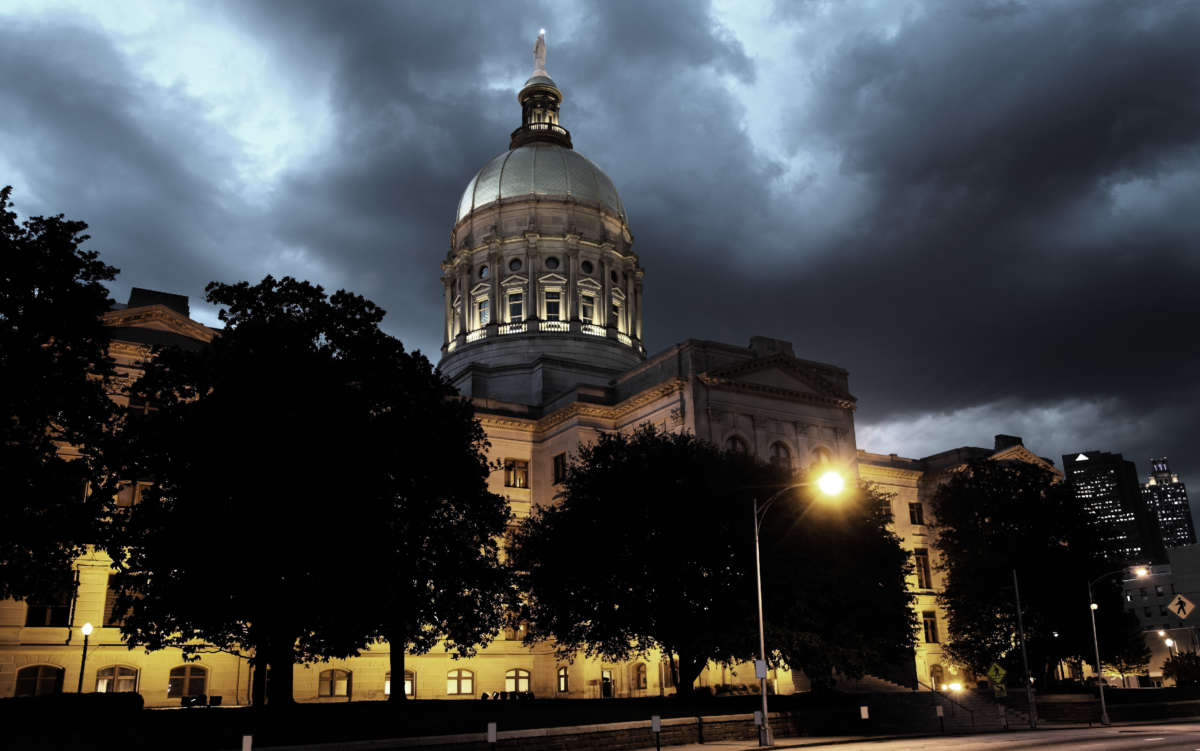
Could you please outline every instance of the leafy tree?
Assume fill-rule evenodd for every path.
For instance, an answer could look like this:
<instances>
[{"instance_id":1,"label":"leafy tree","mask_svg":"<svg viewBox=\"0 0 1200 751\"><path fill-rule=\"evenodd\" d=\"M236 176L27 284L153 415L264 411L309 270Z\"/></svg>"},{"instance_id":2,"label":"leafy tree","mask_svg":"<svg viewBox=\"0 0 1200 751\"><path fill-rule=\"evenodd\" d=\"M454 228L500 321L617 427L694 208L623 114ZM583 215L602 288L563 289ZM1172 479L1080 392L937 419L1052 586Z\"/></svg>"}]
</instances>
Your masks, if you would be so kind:
<instances>
[{"instance_id":1,"label":"leafy tree","mask_svg":"<svg viewBox=\"0 0 1200 751\"><path fill-rule=\"evenodd\" d=\"M751 660L758 652L753 552L752 499L766 500L797 480L790 472L724 451L691 435L666 433L645 425L630 435L606 434L583 448L568 468L559 505L538 510L518 529L513 546L513 566L521 571L529 642L553 638L562 657L578 652L620 660L657 647L669 656L680 693L686 693L707 663ZM781 493L763 518L762 534L765 610L771 645L786 661L820 678L837 669L852 674L912 650L913 624L903 580L907 558L897 539L885 530L878 497L868 491L852 492L844 504L817 503L810 487ZM820 576L795 576L796 571L820 571Z\"/></svg>"},{"instance_id":2,"label":"leafy tree","mask_svg":"<svg viewBox=\"0 0 1200 751\"><path fill-rule=\"evenodd\" d=\"M1168 658L1164 663L1162 668L1164 677L1173 678L1179 687L1194 687L1200 684L1200 655L1193 651L1182 651Z\"/></svg>"},{"instance_id":3,"label":"leafy tree","mask_svg":"<svg viewBox=\"0 0 1200 751\"><path fill-rule=\"evenodd\" d=\"M85 222L65 220L63 216L33 217L19 224L10 204L11 187L0 189L0 378L0 411L5 416L0 422L0 598L55 598L70 587L70 565L96 537L103 504L97 495L86 499L84 489L89 478L100 470L102 455L97 448L114 421L114 406L104 390L113 367L107 352L109 335L99 319L112 305L103 282L113 280L116 269L101 262L97 253L81 249L87 239Z\"/></svg>"},{"instance_id":4,"label":"leafy tree","mask_svg":"<svg viewBox=\"0 0 1200 751\"><path fill-rule=\"evenodd\" d=\"M569 658L577 652L617 660L658 648L669 657L679 693L688 693L708 661L728 662L752 655L757 646L750 518L751 486L768 484L773 477L747 473L748 464L691 435L662 433L646 425L630 435L605 433L594 443L580 447L578 458L569 465L558 505L536 509L515 532L510 554L526 599L520 615L528 622L527 643L554 638L559 656Z\"/></svg>"},{"instance_id":5,"label":"leafy tree","mask_svg":"<svg viewBox=\"0 0 1200 751\"><path fill-rule=\"evenodd\" d=\"M486 492L481 432L465 406L419 353L406 353L399 342L378 330L383 310L344 290L327 297L321 288L289 278L266 278L260 284L210 284L206 293L227 326L208 348L193 352L168 348L153 358L134 390L156 407L127 431L125 475L153 481L140 503L118 515L118 532L107 545L118 562L125 640L152 649L175 645L192 654L209 646L230 650L252 647L256 664L271 666L270 699L275 705L292 701L292 664L352 655L383 634L394 637L393 660L402 667L405 643L424 648L444 632L466 651L477 633L455 621L475 616L487 628L499 617L487 611L498 597L495 538L503 532L507 513L502 500ZM265 670L256 670L255 702L262 701Z\"/></svg>"},{"instance_id":6,"label":"leafy tree","mask_svg":"<svg viewBox=\"0 0 1200 751\"><path fill-rule=\"evenodd\" d=\"M1097 557L1095 532L1081 508L1048 470L1028 463L977 460L955 474L934 493L933 503L946 586L940 598L948 613L950 638L945 651L980 675L994 662L1006 663L1014 676L1020 662L1013 570L1018 574L1031 670L1048 683L1058 662L1075 657L1087 658L1092 639L1086 599L1086 583L1106 567ZM1103 581L1095 595L1099 604L1098 620L1107 635L1114 618L1123 618L1118 591Z\"/></svg>"},{"instance_id":7,"label":"leafy tree","mask_svg":"<svg viewBox=\"0 0 1200 751\"><path fill-rule=\"evenodd\" d=\"M1138 619L1132 612L1122 611L1123 616L1116 625L1123 626L1122 633L1114 634L1115 640L1102 642L1102 660L1105 666L1115 671L1124 679L1128 676L1143 673L1151 661L1152 654L1145 640L1145 634L1141 631Z\"/></svg>"},{"instance_id":8,"label":"leafy tree","mask_svg":"<svg viewBox=\"0 0 1200 751\"><path fill-rule=\"evenodd\" d=\"M912 660L916 621L905 579L910 570L909 555L889 528L890 514L883 512L883 496L869 487L848 488L839 498L823 500L811 493L796 493L780 499L781 508L772 508L763 521L763 571L765 606L769 643L780 650L787 665L804 671L816 689L832 687L834 671L852 677L889 672L893 667Z\"/></svg>"}]
</instances>

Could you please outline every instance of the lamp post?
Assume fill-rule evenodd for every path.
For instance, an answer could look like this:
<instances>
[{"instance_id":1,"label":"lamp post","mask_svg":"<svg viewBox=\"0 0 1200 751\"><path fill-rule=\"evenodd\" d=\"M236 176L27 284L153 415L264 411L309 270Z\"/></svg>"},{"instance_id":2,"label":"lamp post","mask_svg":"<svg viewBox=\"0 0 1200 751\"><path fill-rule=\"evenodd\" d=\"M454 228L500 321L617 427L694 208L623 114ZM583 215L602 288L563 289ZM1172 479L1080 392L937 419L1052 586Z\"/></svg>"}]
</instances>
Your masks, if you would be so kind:
<instances>
[{"instance_id":1,"label":"lamp post","mask_svg":"<svg viewBox=\"0 0 1200 751\"><path fill-rule=\"evenodd\" d=\"M1099 609L1093 595L1093 588L1096 583L1110 576L1125 572L1128 568L1120 568L1106 573L1088 582L1088 598L1090 606L1091 623L1093 635L1099 693L1101 708L1101 725L1107 725L1111 724L1108 716L1104 691L1103 671L1100 656L1095 616L1095 611ZM1149 574L1149 570L1145 567L1137 567L1134 571L1136 578L1143 578Z\"/></svg>"},{"instance_id":2,"label":"lamp post","mask_svg":"<svg viewBox=\"0 0 1200 751\"><path fill-rule=\"evenodd\" d=\"M791 490L816 484L824 495L835 496L841 492L844 486L844 478L838 473L830 469L814 482L807 482L790 485L780 489L766 500L760 507L756 496L753 500L756 592L760 649L760 659L756 669L760 684L762 724L759 737L760 746L772 746L773 742L768 719L765 638L761 573L760 545L759 538L762 521L769 509L780 496Z\"/></svg>"},{"instance_id":3,"label":"lamp post","mask_svg":"<svg viewBox=\"0 0 1200 751\"><path fill-rule=\"evenodd\" d=\"M89 622L82 624L81 631L84 638L82 650L81 666L78 680L77 693L83 693L84 674L86 663L89 639L90 635L93 630L93 625Z\"/></svg>"}]
</instances>

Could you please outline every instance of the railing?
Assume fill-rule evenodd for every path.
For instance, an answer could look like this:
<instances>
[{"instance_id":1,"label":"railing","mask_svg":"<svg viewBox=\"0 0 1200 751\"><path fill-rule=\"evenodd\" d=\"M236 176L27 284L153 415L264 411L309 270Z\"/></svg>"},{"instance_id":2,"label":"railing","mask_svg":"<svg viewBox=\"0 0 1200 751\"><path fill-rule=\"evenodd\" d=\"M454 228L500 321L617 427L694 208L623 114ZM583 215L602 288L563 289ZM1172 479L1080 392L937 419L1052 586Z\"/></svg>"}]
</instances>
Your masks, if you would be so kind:
<instances>
[{"instance_id":1,"label":"railing","mask_svg":"<svg viewBox=\"0 0 1200 751\"><path fill-rule=\"evenodd\" d=\"M560 125L554 123L537 122L526 124L512 132L512 137L522 131L543 132L549 132L564 136L568 135L568 131Z\"/></svg>"},{"instance_id":2,"label":"railing","mask_svg":"<svg viewBox=\"0 0 1200 751\"><path fill-rule=\"evenodd\" d=\"M570 328L570 324L566 321L550 320L540 322L539 330L545 332L569 332Z\"/></svg>"},{"instance_id":3,"label":"railing","mask_svg":"<svg viewBox=\"0 0 1200 751\"><path fill-rule=\"evenodd\" d=\"M525 333L528 327L526 323L511 323L507 324L504 324L498 327L498 334L503 335Z\"/></svg>"},{"instance_id":4,"label":"railing","mask_svg":"<svg viewBox=\"0 0 1200 751\"><path fill-rule=\"evenodd\" d=\"M466 342L474 342L482 339L487 336L487 331L485 327L466 333Z\"/></svg>"},{"instance_id":5,"label":"railing","mask_svg":"<svg viewBox=\"0 0 1200 751\"><path fill-rule=\"evenodd\" d=\"M447 343L447 352L452 352L457 346L457 339L450 339Z\"/></svg>"},{"instance_id":6,"label":"railing","mask_svg":"<svg viewBox=\"0 0 1200 751\"><path fill-rule=\"evenodd\" d=\"M581 331L586 334L603 337L608 335L604 327L593 324L583 324L581 327Z\"/></svg>"},{"instance_id":7,"label":"railing","mask_svg":"<svg viewBox=\"0 0 1200 751\"><path fill-rule=\"evenodd\" d=\"M624 333L618 332L617 337L618 341L627 346L632 346L632 341L630 337Z\"/></svg>"}]
</instances>

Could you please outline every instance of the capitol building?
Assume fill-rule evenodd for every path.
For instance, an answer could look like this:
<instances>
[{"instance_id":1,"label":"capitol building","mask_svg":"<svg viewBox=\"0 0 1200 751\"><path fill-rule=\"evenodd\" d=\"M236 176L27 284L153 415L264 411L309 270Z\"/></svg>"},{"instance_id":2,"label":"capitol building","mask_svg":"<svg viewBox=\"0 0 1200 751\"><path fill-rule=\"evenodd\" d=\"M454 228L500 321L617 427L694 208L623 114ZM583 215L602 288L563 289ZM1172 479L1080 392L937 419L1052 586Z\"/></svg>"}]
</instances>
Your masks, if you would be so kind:
<instances>
[{"instance_id":1,"label":"capitol building","mask_svg":"<svg viewBox=\"0 0 1200 751\"><path fill-rule=\"evenodd\" d=\"M554 500L570 456L602 432L629 430L646 423L671 431L687 431L714 444L795 468L827 461L896 489L911 508L918 500L919 468L900 459L857 452L854 423L855 404L844 368L798 357L790 342L763 336L732 344L691 338L650 354L643 343L643 272L632 229L614 180L572 147L571 134L559 116L564 94L545 69L545 45L539 38L533 74L519 90L520 121L504 150L468 179L458 205L451 207L450 245L441 264L444 322L440 369L473 405L490 442L491 490L507 498L517 519ZM107 558L97 554L78 561L76 594L70 601L36 606L14 601L0 602L0 697L74 689L81 680L84 691L139 691L149 706L177 706L184 696L202 694L225 705L249 703L252 670L245 656L214 651L189 664L173 649L150 652L125 647L113 618ZM419 699L470 698L496 691L531 691L539 697L645 696L673 692L662 654L616 664L581 656L570 663L557 660L550 645L524 646L519 626L467 659L454 659L442 649L407 658L404 677L389 675L389 645L377 644L357 657L294 668L296 701L376 701L397 690ZM154 344L204 345L216 332L190 319L186 298L136 289L128 302L106 316L120 373L132 381ZM929 594L920 606L935 617L931 642L919 640L913 674L925 684L940 677L937 618L945 621L932 596L936 582L919 582ZM742 691L755 683L753 667L709 665L698 685ZM778 669L768 677L779 694L808 689L804 675ZM80 625L95 624L84 674L80 676ZM895 511L915 525L919 518Z\"/></svg>"}]
</instances>

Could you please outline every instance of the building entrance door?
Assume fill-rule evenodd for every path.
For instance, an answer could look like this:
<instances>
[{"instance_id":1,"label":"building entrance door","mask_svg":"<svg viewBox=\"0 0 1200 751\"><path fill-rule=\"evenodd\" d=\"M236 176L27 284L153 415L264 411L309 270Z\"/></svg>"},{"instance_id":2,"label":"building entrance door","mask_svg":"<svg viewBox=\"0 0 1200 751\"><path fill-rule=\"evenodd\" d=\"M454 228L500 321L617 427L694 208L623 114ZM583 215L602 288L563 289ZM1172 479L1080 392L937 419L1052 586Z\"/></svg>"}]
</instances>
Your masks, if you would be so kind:
<instances>
[{"instance_id":1,"label":"building entrance door","mask_svg":"<svg viewBox=\"0 0 1200 751\"><path fill-rule=\"evenodd\" d=\"M609 669L603 669L601 677L601 692L603 698L612 698L614 694L613 671Z\"/></svg>"}]
</instances>

